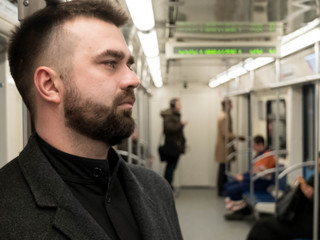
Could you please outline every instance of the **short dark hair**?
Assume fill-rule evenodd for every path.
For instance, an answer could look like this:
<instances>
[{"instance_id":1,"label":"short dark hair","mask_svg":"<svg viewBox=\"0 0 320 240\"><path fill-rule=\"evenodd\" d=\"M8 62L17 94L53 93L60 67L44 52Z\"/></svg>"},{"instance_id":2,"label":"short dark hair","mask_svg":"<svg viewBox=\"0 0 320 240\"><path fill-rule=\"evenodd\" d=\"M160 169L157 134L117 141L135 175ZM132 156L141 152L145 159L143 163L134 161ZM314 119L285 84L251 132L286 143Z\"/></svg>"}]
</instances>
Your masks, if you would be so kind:
<instances>
[{"instance_id":1,"label":"short dark hair","mask_svg":"<svg viewBox=\"0 0 320 240\"><path fill-rule=\"evenodd\" d=\"M175 105L178 100L177 98L174 98L170 100L169 105L171 109L174 109L175 107Z\"/></svg>"},{"instance_id":2,"label":"short dark hair","mask_svg":"<svg viewBox=\"0 0 320 240\"><path fill-rule=\"evenodd\" d=\"M73 1L63 2L48 6L36 12L25 19L21 24L21 26L16 28L11 38L8 53L9 63L11 74L22 97L26 105L32 114L34 110L33 91L33 76L36 69L40 66L46 64L51 65L47 67L55 67L61 75L64 70L70 70L71 64L67 64L68 60L72 57L74 44L68 44L73 47L67 51L63 51L63 44L66 44L67 38L67 34L62 31L62 27L65 22L80 16L99 19L103 21L111 23L119 27L127 22L128 16L126 12L118 6L114 4L109 0L75 0Z\"/></svg>"},{"instance_id":3,"label":"short dark hair","mask_svg":"<svg viewBox=\"0 0 320 240\"><path fill-rule=\"evenodd\" d=\"M260 135L256 135L253 140L255 144L260 144L264 145L265 143L264 137Z\"/></svg>"},{"instance_id":4,"label":"short dark hair","mask_svg":"<svg viewBox=\"0 0 320 240\"><path fill-rule=\"evenodd\" d=\"M229 98L225 97L221 102L222 109L225 110L227 102L228 103L229 103L230 105L231 101Z\"/></svg>"}]
</instances>

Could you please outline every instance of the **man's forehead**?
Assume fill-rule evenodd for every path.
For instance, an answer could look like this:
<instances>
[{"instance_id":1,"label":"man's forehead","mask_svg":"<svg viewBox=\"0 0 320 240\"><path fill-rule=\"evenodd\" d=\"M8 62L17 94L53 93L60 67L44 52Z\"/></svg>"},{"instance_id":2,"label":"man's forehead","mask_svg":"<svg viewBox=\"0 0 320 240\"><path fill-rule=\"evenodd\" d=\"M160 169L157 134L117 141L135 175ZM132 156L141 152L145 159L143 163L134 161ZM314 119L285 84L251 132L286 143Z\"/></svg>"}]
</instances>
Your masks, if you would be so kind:
<instances>
[{"instance_id":1,"label":"man's forehead","mask_svg":"<svg viewBox=\"0 0 320 240\"><path fill-rule=\"evenodd\" d=\"M99 29L100 29L100 31L104 29L112 30L121 32L119 28L112 23L111 22L107 22L97 18L91 17L81 16L77 16L63 23L63 26L62 26L65 31L73 33L77 35L86 35L85 30L91 30L89 31L94 32Z\"/></svg>"},{"instance_id":2,"label":"man's forehead","mask_svg":"<svg viewBox=\"0 0 320 240\"><path fill-rule=\"evenodd\" d=\"M90 17L81 16L72 19L63 24L64 31L78 39L80 43L80 47L86 46L96 48L97 52L95 53L98 54L108 50L109 49L115 52L117 51L122 54L127 55L131 55L126 43L123 35L119 28L112 23L107 22L96 18ZM116 39L116 41L112 41L112 46L108 46L110 45L108 39L110 38ZM101 41L102 37L105 41ZM100 51L97 49L101 47ZM97 41L100 44L96 44Z\"/></svg>"}]
</instances>

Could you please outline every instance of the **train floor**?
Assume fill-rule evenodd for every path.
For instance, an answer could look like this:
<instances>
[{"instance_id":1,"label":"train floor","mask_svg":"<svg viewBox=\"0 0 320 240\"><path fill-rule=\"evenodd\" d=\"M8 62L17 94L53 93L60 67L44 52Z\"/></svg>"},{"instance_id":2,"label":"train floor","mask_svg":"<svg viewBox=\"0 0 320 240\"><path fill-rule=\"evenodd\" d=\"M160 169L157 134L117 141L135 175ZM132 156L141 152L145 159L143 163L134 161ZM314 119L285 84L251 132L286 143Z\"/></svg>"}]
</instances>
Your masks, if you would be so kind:
<instances>
[{"instance_id":1,"label":"train floor","mask_svg":"<svg viewBox=\"0 0 320 240\"><path fill-rule=\"evenodd\" d=\"M228 221L223 218L226 211L224 207L224 199L217 196L216 190L211 188L180 188L176 194L176 207L184 240L245 240L248 233L254 222L253 216L246 217L245 220L239 221Z\"/></svg>"}]
</instances>

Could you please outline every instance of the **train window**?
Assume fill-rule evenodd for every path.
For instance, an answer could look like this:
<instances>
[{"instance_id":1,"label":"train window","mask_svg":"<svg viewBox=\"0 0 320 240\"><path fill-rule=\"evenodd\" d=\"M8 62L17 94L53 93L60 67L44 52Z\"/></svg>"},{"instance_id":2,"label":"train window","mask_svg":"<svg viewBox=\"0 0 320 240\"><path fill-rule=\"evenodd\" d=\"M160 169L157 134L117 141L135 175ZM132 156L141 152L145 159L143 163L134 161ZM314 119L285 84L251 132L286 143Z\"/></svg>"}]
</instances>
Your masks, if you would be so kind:
<instances>
[{"instance_id":1,"label":"train window","mask_svg":"<svg viewBox=\"0 0 320 240\"><path fill-rule=\"evenodd\" d=\"M283 99L279 100L279 122L278 131L276 131L276 123L277 105L277 101L275 100L270 100L266 102L267 118L267 145L270 150L275 150L276 148L276 138L278 135L279 145L279 150L285 150L287 141L286 140L286 106L285 101L286 100ZM286 156L280 155L284 158Z\"/></svg>"}]
</instances>

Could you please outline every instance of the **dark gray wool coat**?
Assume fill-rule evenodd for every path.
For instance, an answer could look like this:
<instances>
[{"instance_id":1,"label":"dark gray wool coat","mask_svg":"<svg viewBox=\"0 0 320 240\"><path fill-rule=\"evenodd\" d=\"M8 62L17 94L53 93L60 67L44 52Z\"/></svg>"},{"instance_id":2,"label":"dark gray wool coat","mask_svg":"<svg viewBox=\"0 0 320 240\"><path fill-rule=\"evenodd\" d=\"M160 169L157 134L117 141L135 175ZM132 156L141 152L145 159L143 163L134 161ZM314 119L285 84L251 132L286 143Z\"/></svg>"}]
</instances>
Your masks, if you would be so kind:
<instances>
[{"instance_id":1,"label":"dark gray wool coat","mask_svg":"<svg viewBox=\"0 0 320 240\"><path fill-rule=\"evenodd\" d=\"M28 144L18 157L0 169L0 239L11 240L28 239L32 240L43 239L104 240L111 240L104 231L72 194L68 187L52 167L38 146L34 135L31 135ZM165 180L160 176L152 171L142 167L128 164L121 160L119 171L123 174L126 193L142 235L142 240L180 240L182 237L178 221L171 189Z\"/></svg>"}]
</instances>

